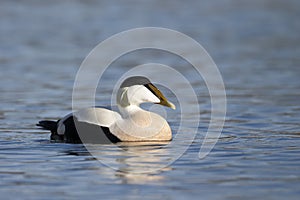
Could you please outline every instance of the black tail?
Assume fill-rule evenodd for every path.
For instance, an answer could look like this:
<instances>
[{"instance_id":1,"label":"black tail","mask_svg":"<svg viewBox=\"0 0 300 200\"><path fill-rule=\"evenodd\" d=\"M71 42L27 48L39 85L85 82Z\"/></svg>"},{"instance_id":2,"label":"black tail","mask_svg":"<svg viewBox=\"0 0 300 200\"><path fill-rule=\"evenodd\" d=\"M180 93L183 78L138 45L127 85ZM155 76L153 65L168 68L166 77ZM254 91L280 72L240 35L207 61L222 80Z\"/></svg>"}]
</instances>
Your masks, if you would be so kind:
<instances>
[{"instance_id":1,"label":"black tail","mask_svg":"<svg viewBox=\"0 0 300 200\"><path fill-rule=\"evenodd\" d=\"M35 125L42 127L43 129L50 130L52 132L56 132L57 130L57 122L53 121L43 120L44 121L39 121L39 123Z\"/></svg>"}]
</instances>

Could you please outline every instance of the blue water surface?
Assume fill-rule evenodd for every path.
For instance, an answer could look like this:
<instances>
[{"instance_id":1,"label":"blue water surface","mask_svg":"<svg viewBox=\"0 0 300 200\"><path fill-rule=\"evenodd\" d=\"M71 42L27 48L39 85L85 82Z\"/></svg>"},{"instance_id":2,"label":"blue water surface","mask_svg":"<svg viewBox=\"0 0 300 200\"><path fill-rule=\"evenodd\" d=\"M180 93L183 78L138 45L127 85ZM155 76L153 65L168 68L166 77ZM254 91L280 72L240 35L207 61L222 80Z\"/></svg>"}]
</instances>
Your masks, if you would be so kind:
<instances>
[{"instance_id":1,"label":"blue water surface","mask_svg":"<svg viewBox=\"0 0 300 200\"><path fill-rule=\"evenodd\" d=\"M45 1L29 0L25 1L3 0L0 4L0 95L0 194L2 199L165 199L300 199L300 130L299 126L300 114L300 43L300 3L296 0L265 0L243 1L226 0L208 1L134 1L71 1L63 0ZM49 143L49 132L36 129L35 123L42 119L57 119L72 111L72 89L77 70L85 57L97 44L115 33L129 29L143 26L154 26L170 28L183 32L198 41L210 54L218 66L223 77L227 95L227 117L222 134L210 154L201 161L197 156L209 123L211 105L205 84L196 87L201 110L201 119L198 127L183 127L184 138L176 145L179 153L189 146L181 157L169 165L164 165L175 152L165 144L128 144L92 146L93 151L106 162L100 162L80 144ZM135 53L125 56L112 65L112 71L108 71L103 84L103 93L97 93L97 104L110 105L111 80L116 79L133 66L147 62L163 63L182 69L192 84L197 83L197 79L186 62L177 57L163 53L149 50ZM168 111L168 120L173 130L178 129L180 110ZM190 140L190 128L198 129L195 140ZM138 173L146 169L150 172ZM167 78L168 74L160 74ZM171 100L177 100L171 95Z\"/></svg>"}]
</instances>

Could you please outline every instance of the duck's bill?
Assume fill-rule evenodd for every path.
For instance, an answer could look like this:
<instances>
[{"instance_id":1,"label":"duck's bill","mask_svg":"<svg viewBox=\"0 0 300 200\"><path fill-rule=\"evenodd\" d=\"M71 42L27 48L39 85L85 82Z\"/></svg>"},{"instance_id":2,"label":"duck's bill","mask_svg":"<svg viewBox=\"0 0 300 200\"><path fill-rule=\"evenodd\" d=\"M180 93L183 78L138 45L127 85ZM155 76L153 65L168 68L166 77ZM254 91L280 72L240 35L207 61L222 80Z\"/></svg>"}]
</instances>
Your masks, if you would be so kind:
<instances>
[{"instance_id":1,"label":"duck's bill","mask_svg":"<svg viewBox=\"0 0 300 200\"><path fill-rule=\"evenodd\" d=\"M175 105L167 100L166 98L161 92L158 88L151 83L149 83L144 86L146 87L155 95L159 98L160 101L161 102L157 103L158 104L169 107L175 110L176 109Z\"/></svg>"},{"instance_id":2,"label":"duck's bill","mask_svg":"<svg viewBox=\"0 0 300 200\"><path fill-rule=\"evenodd\" d=\"M176 108L176 106L172 103L166 100L165 101L161 101L159 104L164 106L169 107L175 110Z\"/></svg>"}]
</instances>

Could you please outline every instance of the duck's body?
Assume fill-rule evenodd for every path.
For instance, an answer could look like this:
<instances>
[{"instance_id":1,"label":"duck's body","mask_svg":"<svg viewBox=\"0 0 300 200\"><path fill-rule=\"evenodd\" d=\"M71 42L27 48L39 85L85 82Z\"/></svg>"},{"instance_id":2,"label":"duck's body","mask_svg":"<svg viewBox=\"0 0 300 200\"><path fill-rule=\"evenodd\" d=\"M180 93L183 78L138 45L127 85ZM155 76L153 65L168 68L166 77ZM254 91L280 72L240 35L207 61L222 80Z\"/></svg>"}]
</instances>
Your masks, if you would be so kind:
<instances>
[{"instance_id":1,"label":"duck's body","mask_svg":"<svg viewBox=\"0 0 300 200\"><path fill-rule=\"evenodd\" d=\"M51 131L51 140L72 143L104 143L117 142L158 141L168 141L172 139L172 134L171 129L166 120L158 114L147 111L139 107L140 104L146 102L150 102L164 105L175 109L175 106L167 100L157 88L145 77L132 77L125 80L120 87L117 97L117 102L120 113L104 108L87 108L70 114L61 119L56 122L52 121L40 121L37 125Z\"/></svg>"}]
</instances>

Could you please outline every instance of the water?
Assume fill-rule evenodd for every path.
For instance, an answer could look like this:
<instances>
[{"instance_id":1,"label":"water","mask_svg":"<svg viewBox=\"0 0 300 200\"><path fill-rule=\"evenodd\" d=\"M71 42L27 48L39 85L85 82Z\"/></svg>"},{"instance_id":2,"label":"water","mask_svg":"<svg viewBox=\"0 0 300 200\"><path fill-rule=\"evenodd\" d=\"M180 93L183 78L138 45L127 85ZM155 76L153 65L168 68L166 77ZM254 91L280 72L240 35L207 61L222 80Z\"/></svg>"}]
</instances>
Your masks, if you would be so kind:
<instances>
[{"instance_id":1,"label":"water","mask_svg":"<svg viewBox=\"0 0 300 200\"><path fill-rule=\"evenodd\" d=\"M168 199L198 198L205 199L298 199L300 194L300 178L299 165L300 142L299 113L300 84L299 11L300 5L298 1L263 0L247 1L154 1L142 3L138 1L122 1L113 3L108 1L53 1L45 2L31 0L22 2L9 0L0 2L0 64L1 68L0 83L1 87L0 116L0 189L1 199L61 199L98 198L153 199L161 198ZM198 160L198 152L209 121L210 102L204 85L199 88L199 94L201 106L201 123L198 129L198 136L184 154L175 162L159 171L140 174L135 173L141 169L156 169L173 153L167 148L161 148L166 144L121 144L122 151L110 145L96 146L95 149L102 157L114 160L111 164L117 171L110 169L93 158L81 145L48 143L49 133L36 129L34 125L40 119L55 119L70 112L73 81L81 62L94 46L111 35L127 29L142 26L160 26L175 29L191 36L203 45L211 55L220 69L225 83L228 101L228 109L226 121L221 137L211 153L203 160ZM109 104L110 90L109 80L120 74L131 66L153 60L172 65L180 65L185 67L185 63L171 56L152 52L143 52L125 57L114 65L125 64L121 71L116 70L108 73L103 94L97 96L97 103ZM179 126L175 110L168 118L173 130ZM187 139L178 144L178 152L183 149L191 142ZM134 156L128 156L127 152L135 152ZM192 74L189 78L194 82Z\"/></svg>"}]
</instances>

